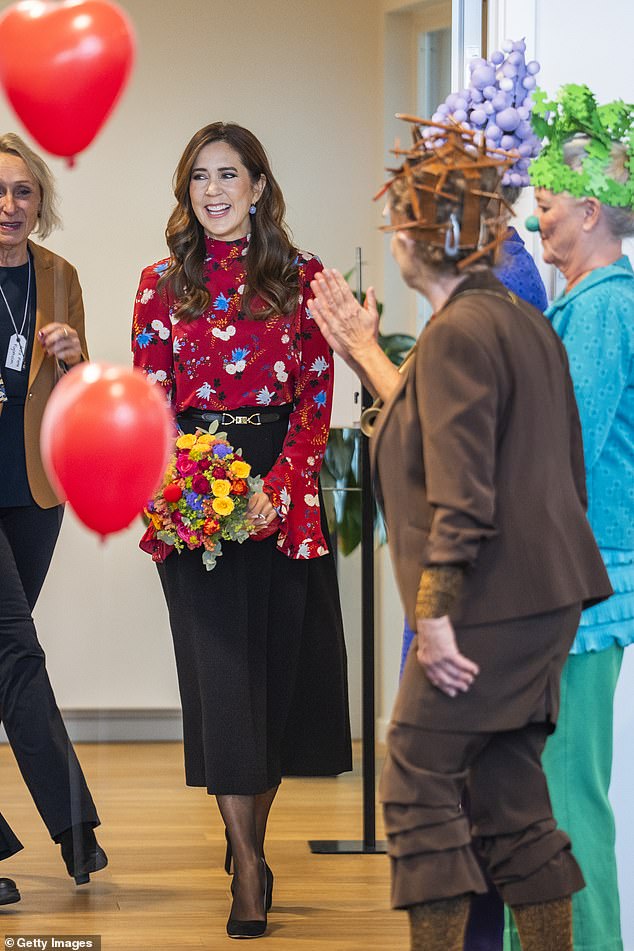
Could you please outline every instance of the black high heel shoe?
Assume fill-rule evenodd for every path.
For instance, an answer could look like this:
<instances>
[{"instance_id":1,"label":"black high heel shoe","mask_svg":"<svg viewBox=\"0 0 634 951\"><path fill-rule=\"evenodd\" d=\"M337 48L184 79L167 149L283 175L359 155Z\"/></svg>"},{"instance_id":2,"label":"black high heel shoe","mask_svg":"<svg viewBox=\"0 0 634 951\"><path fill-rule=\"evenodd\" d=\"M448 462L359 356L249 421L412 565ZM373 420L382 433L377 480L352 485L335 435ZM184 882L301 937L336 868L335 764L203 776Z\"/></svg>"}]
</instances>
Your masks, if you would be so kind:
<instances>
[{"instance_id":1,"label":"black high heel shoe","mask_svg":"<svg viewBox=\"0 0 634 951\"><path fill-rule=\"evenodd\" d=\"M273 872L264 859L265 863L265 871L267 882L267 898L265 907L267 912L271 910L274 879ZM227 832L225 830L226 846L224 868L227 875L233 875L233 860L231 843ZM234 882L232 881L230 888L232 896L234 893Z\"/></svg>"},{"instance_id":2,"label":"black high heel shoe","mask_svg":"<svg viewBox=\"0 0 634 951\"><path fill-rule=\"evenodd\" d=\"M262 861L265 866L263 903L265 911L264 914L264 920L243 920L235 918L231 913L227 923L226 929L228 937L240 939L257 938L263 936L267 929L267 915L268 907L270 907L268 890L269 886L269 876L266 872L266 864L262 858Z\"/></svg>"},{"instance_id":3,"label":"black high heel shoe","mask_svg":"<svg viewBox=\"0 0 634 951\"><path fill-rule=\"evenodd\" d=\"M84 823L66 830L55 837L54 841L60 845L62 857L65 863L69 875L73 877L76 885L82 885L90 882L90 874L99 871L108 865L107 853L98 845L92 825Z\"/></svg>"}]
</instances>

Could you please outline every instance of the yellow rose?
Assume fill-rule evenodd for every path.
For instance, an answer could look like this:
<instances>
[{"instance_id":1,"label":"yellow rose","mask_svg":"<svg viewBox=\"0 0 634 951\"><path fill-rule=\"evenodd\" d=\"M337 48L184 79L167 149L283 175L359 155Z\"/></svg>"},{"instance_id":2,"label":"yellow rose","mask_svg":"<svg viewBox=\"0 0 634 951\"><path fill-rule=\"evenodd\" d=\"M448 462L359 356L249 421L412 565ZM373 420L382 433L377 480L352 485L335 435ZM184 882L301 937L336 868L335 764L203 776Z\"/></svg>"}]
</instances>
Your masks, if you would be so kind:
<instances>
[{"instance_id":1,"label":"yellow rose","mask_svg":"<svg viewBox=\"0 0 634 951\"><path fill-rule=\"evenodd\" d=\"M176 448L183 450L189 450L195 445L196 441L196 436L192 434L183 434L177 439L176 444Z\"/></svg>"},{"instance_id":2,"label":"yellow rose","mask_svg":"<svg viewBox=\"0 0 634 951\"><path fill-rule=\"evenodd\" d=\"M213 510L220 516L227 516L234 510L234 502L229 497L220 497L213 500L212 505Z\"/></svg>"},{"instance_id":3,"label":"yellow rose","mask_svg":"<svg viewBox=\"0 0 634 951\"><path fill-rule=\"evenodd\" d=\"M225 479L215 479L212 485L212 494L218 498L223 498L229 495L231 488L231 483Z\"/></svg>"},{"instance_id":4,"label":"yellow rose","mask_svg":"<svg viewBox=\"0 0 634 951\"><path fill-rule=\"evenodd\" d=\"M238 478L245 478L249 476L251 470L251 466L242 460L234 460L231 464L230 468L232 473Z\"/></svg>"},{"instance_id":5,"label":"yellow rose","mask_svg":"<svg viewBox=\"0 0 634 951\"><path fill-rule=\"evenodd\" d=\"M214 441L214 437L207 433L203 433L197 435L197 446L199 446L207 448L212 445Z\"/></svg>"}]
</instances>

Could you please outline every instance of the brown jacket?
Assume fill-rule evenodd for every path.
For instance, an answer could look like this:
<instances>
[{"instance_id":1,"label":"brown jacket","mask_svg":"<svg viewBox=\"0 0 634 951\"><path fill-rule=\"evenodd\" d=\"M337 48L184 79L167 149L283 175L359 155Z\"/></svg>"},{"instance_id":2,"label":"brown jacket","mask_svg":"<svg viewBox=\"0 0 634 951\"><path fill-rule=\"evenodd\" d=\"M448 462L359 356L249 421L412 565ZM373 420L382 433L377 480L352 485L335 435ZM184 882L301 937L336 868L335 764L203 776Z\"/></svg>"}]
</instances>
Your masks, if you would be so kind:
<instances>
[{"instance_id":1,"label":"brown jacket","mask_svg":"<svg viewBox=\"0 0 634 951\"><path fill-rule=\"evenodd\" d=\"M384 509L395 573L410 625L415 626L414 605L422 569L431 564L459 564L467 567L462 593L450 616L456 624L478 624L536 615L579 602L588 605L613 593L585 513L586 490L580 425L565 349L546 318L530 305L515 306L490 271L468 276L421 335L415 356L391 400L382 410L370 444L379 497Z\"/></svg>"},{"instance_id":2,"label":"brown jacket","mask_svg":"<svg viewBox=\"0 0 634 951\"><path fill-rule=\"evenodd\" d=\"M29 241L29 248L33 256L37 301L35 335L29 375L29 385L24 414L26 462L29 485L35 502L42 508L49 508L59 503L43 469L40 452L40 432L43 413L48 399L61 372L56 360L46 354L37 339L37 333L44 326L53 321L67 324L75 329L79 335L84 359L88 357L84 326L84 312L81 289L75 268L62 258L41 246Z\"/></svg>"}]
</instances>

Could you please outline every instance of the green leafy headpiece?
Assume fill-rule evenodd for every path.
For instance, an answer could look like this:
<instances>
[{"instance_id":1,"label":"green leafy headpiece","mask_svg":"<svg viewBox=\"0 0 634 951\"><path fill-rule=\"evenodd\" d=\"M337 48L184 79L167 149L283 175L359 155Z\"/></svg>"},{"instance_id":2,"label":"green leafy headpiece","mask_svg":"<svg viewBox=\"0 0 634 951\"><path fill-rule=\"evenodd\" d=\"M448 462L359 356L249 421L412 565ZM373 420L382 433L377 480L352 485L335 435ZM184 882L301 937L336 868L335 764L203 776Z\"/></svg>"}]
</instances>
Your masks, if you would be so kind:
<instances>
[{"instance_id":1,"label":"green leafy headpiece","mask_svg":"<svg viewBox=\"0 0 634 951\"><path fill-rule=\"evenodd\" d=\"M576 197L593 197L610 206L634 208L634 104L618 100L598 107L592 91L585 85L568 84L562 87L554 101L547 101L545 92L538 89L534 91L534 103L531 121L536 135L548 140L538 157L531 162L529 173L532 185L544 188L554 193L567 192ZM577 134L583 134L591 138L580 170L571 169L564 161L564 144ZM627 149L626 167L629 172L629 180L625 183L618 182L609 176L606 171L610 164L612 146L620 141Z\"/></svg>"}]
</instances>

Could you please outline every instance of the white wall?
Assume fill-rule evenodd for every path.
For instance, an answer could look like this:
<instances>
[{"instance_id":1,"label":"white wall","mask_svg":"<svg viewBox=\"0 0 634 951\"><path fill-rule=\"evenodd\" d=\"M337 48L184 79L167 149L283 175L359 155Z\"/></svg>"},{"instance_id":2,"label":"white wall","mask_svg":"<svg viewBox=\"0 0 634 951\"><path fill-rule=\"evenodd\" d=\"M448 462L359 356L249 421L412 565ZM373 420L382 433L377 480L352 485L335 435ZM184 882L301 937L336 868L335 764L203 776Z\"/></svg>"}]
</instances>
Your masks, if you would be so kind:
<instances>
[{"instance_id":1,"label":"white wall","mask_svg":"<svg viewBox=\"0 0 634 951\"><path fill-rule=\"evenodd\" d=\"M363 246L368 281L381 275L381 240L376 231L378 213L370 200L382 173L381 127L380 20L378 0L320 0L319 5L287 0L243 0L229 5L219 0L120 0L135 24L138 38L138 61L127 92L101 134L70 171L61 160L49 160L59 184L65 228L46 243L77 266L84 292L91 357L128 364L132 304L141 267L165 255L163 232L172 204L170 185L174 168L187 139L202 125L218 119L233 120L250 127L263 141L287 201L289 222L299 245L319 253L326 262L346 270L354 263L354 247ZM137 547L141 523L102 545L68 514L48 580L37 608L37 624L61 708L104 709L176 708L178 699L166 611L153 564ZM0 128L26 134L4 100L0 101Z\"/></svg>"}]
</instances>

